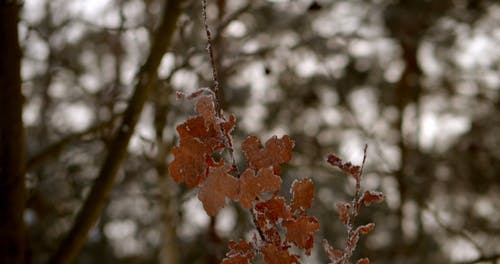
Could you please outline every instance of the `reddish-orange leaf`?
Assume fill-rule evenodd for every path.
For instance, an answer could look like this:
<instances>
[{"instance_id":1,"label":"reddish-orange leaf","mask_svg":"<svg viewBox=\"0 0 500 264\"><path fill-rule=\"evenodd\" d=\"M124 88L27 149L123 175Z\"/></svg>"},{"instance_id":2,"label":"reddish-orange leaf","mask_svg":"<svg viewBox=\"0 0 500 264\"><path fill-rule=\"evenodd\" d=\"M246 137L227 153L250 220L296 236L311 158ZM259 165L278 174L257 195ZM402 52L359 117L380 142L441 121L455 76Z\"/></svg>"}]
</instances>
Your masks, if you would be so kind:
<instances>
[{"instance_id":1,"label":"reddish-orange leaf","mask_svg":"<svg viewBox=\"0 0 500 264\"><path fill-rule=\"evenodd\" d=\"M289 219L292 215L289 210L287 206L283 197L273 197L272 199L256 204L255 208L257 212L258 220L264 221L268 221L272 224L276 224L279 219ZM262 223L261 226L265 225Z\"/></svg>"},{"instance_id":2,"label":"reddish-orange leaf","mask_svg":"<svg viewBox=\"0 0 500 264\"><path fill-rule=\"evenodd\" d=\"M358 264L369 264L370 262L368 258L362 258L364 259L360 259L355 263Z\"/></svg>"},{"instance_id":3,"label":"reddish-orange leaf","mask_svg":"<svg viewBox=\"0 0 500 264\"><path fill-rule=\"evenodd\" d=\"M307 209L311 208L314 197L314 185L311 179L307 178L299 181L295 180L292 185L292 191L291 212L293 213L298 210L302 213Z\"/></svg>"},{"instance_id":4,"label":"reddish-orange leaf","mask_svg":"<svg viewBox=\"0 0 500 264\"><path fill-rule=\"evenodd\" d=\"M383 193L375 191L365 191L362 197L361 196L361 200L365 206L369 206L372 202L379 203L383 201L384 197Z\"/></svg>"},{"instance_id":5,"label":"reddish-orange leaf","mask_svg":"<svg viewBox=\"0 0 500 264\"><path fill-rule=\"evenodd\" d=\"M294 220L288 220L283 222L282 225L283 227L287 228L286 237L286 241L292 242L298 247L306 250L306 254L309 255L314 244L314 235L319 229L319 223L315 217L308 216L302 215L298 219Z\"/></svg>"},{"instance_id":6,"label":"reddish-orange leaf","mask_svg":"<svg viewBox=\"0 0 500 264\"><path fill-rule=\"evenodd\" d=\"M328 257L332 263L339 263L344 257L344 251L337 249L333 248L328 242L328 241L324 239L323 242L323 246L328 256Z\"/></svg>"},{"instance_id":7,"label":"reddish-orange leaf","mask_svg":"<svg viewBox=\"0 0 500 264\"><path fill-rule=\"evenodd\" d=\"M342 203L340 202L336 204L337 210L339 214L340 220L345 224L347 224L349 222L350 218L350 214L351 204L347 203Z\"/></svg>"},{"instance_id":8,"label":"reddish-orange leaf","mask_svg":"<svg viewBox=\"0 0 500 264\"><path fill-rule=\"evenodd\" d=\"M228 245L230 249L230 251L226 254L226 258L222 261L222 264L245 264L249 263L249 261L255 257L255 251L254 247L251 243L241 240L237 243L234 241L230 241Z\"/></svg>"},{"instance_id":9,"label":"reddish-orange leaf","mask_svg":"<svg viewBox=\"0 0 500 264\"><path fill-rule=\"evenodd\" d=\"M195 107L195 110L203 117L205 122L205 126L210 129L215 129L216 131L220 131L220 127L218 125L215 107L214 101L212 96L203 96L197 100Z\"/></svg>"},{"instance_id":10,"label":"reddish-orange leaf","mask_svg":"<svg viewBox=\"0 0 500 264\"><path fill-rule=\"evenodd\" d=\"M230 139L230 134L233 129L234 128L236 123L236 119L234 115L231 114L229 117L229 121L223 123L223 127L226 138Z\"/></svg>"},{"instance_id":11,"label":"reddish-orange leaf","mask_svg":"<svg viewBox=\"0 0 500 264\"><path fill-rule=\"evenodd\" d=\"M375 225L374 223L371 223L361 226L358 227L355 232L357 232L362 235L365 235L372 231L375 227Z\"/></svg>"},{"instance_id":12,"label":"reddish-orange leaf","mask_svg":"<svg viewBox=\"0 0 500 264\"><path fill-rule=\"evenodd\" d=\"M264 230L264 236L266 241L275 245L282 245L282 242L280 234L276 228L267 226L268 227L262 227Z\"/></svg>"},{"instance_id":13,"label":"reddish-orange leaf","mask_svg":"<svg viewBox=\"0 0 500 264\"><path fill-rule=\"evenodd\" d=\"M359 166L354 165L350 162L348 162L344 163L340 158L333 154L329 154L327 157L327 162L334 166L338 167L340 169L346 173L352 175L358 182L360 175L361 171L361 167Z\"/></svg>"},{"instance_id":14,"label":"reddish-orange leaf","mask_svg":"<svg viewBox=\"0 0 500 264\"><path fill-rule=\"evenodd\" d=\"M274 192L280 189L280 186L282 181L279 176L274 174L272 168L263 168L258 171L256 176L253 169L247 169L241 174L240 181L240 189L239 200L242 206L246 208L252 208L252 201L258 199L262 193L269 192Z\"/></svg>"},{"instance_id":15,"label":"reddish-orange leaf","mask_svg":"<svg viewBox=\"0 0 500 264\"><path fill-rule=\"evenodd\" d=\"M267 244L266 247L262 248L261 251L264 257L264 262L267 264L274 264L285 263L287 264L300 263L297 255L290 255L287 248L282 248L277 246L273 244Z\"/></svg>"},{"instance_id":16,"label":"reddish-orange leaf","mask_svg":"<svg viewBox=\"0 0 500 264\"><path fill-rule=\"evenodd\" d=\"M209 153L213 152L213 151L224 147L223 141L220 136L213 127L209 128L205 126L205 119L200 116L191 118L185 122L176 127L179 134L181 143L187 138L193 137L199 139L204 145Z\"/></svg>"},{"instance_id":17,"label":"reddish-orange leaf","mask_svg":"<svg viewBox=\"0 0 500 264\"><path fill-rule=\"evenodd\" d=\"M261 144L260 140L256 137L252 136L249 137L243 142L242 147L248 162L248 166L255 169L259 169L266 168L272 166L275 174L279 174L281 172L280 165L282 163L288 162L292 156L292 150L295 143L286 135L279 139L275 136L271 137L265 144L264 148L261 148Z\"/></svg>"},{"instance_id":18,"label":"reddish-orange leaf","mask_svg":"<svg viewBox=\"0 0 500 264\"><path fill-rule=\"evenodd\" d=\"M222 166L218 167L211 167L207 178L204 184L200 189L198 195L199 200L203 203L204 208L208 215L215 216L220 209L225 206L227 197L233 200L236 200L238 192L238 179L227 173L229 166Z\"/></svg>"},{"instance_id":19,"label":"reddish-orange leaf","mask_svg":"<svg viewBox=\"0 0 500 264\"><path fill-rule=\"evenodd\" d=\"M174 156L174 160L169 165L169 170L174 180L178 183L185 182L188 187L194 187L203 181L206 175L206 163L207 155L205 145L195 138L190 137L184 138L179 147L175 147L171 150Z\"/></svg>"}]
</instances>

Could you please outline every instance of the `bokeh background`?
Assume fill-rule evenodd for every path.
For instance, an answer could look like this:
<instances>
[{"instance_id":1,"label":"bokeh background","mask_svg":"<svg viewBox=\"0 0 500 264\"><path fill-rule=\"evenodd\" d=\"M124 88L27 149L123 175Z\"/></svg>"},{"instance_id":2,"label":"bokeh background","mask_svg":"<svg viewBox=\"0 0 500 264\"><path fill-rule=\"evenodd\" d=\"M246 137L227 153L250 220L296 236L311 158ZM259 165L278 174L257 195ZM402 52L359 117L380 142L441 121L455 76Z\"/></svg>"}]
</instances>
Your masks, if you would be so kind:
<instances>
[{"instance_id":1,"label":"bokeh background","mask_svg":"<svg viewBox=\"0 0 500 264\"><path fill-rule=\"evenodd\" d=\"M353 180L326 164L325 157L330 151L359 165L363 157L363 145L369 144L362 188L384 191L386 202L364 209L359 223L376 222L377 229L361 240L356 252L357 256L366 256L376 263L499 263L500 252L500 4L492 0L400 0L219 0L207 2L208 23L212 31L216 66L219 74L221 105L225 112L236 114L237 126L234 135L237 157L244 166L238 146L247 135L256 135L264 141L272 135L290 135L296 142L293 159L283 170L284 196L294 178L311 177L316 185L315 203L309 214L319 218L321 227L312 256L303 259L305 263L328 263L321 245L322 237L341 248L345 237L345 231L335 210L335 202L351 199ZM137 76L152 44L152 35L162 15L163 0L70 0L24 0L18 25L22 50L22 91L25 97L23 119L26 131L28 200L24 216L28 231L30 255L33 263L46 263L70 228L102 165L118 123L137 82ZM202 22L201 1L188 0L183 3L170 49L162 58L153 92L147 102L129 145L126 159L122 164L108 203L96 226L90 230L87 241L75 263L216 263L225 255L227 240L251 237L254 231L248 212L231 203L214 218L207 217L194 191L173 183L165 167L172 158L168 151L177 141L175 126L193 114L193 101L176 99L176 92L190 93L212 85L212 71L206 50L206 37Z\"/></svg>"}]
</instances>

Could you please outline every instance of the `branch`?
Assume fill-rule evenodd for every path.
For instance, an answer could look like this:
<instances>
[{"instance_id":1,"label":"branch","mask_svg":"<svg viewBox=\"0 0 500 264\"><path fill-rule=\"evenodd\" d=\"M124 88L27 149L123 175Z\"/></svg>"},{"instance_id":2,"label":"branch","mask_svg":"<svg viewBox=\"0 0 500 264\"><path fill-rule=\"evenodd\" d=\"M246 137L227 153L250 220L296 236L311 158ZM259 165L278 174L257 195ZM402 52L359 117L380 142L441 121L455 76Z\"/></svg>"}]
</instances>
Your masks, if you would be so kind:
<instances>
[{"instance_id":1,"label":"branch","mask_svg":"<svg viewBox=\"0 0 500 264\"><path fill-rule=\"evenodd\" d=\"M157 69L165 52L169 47L176 27L176 23L181 12L181 4L184 0L169 0L164 3L161 21L153 36L151 49L147 59L138 72L137 79L133 94L125 111L123 119L115 136L112 141L105 160L88 196L77 216L74 223L66 237L62 241L49 263L72 263L85 243L88 231L94 226L101 214L108 200L120 166L125 157L129 141L133 133L145 103L150 93L157 81Z\"/></svg>"},{"instance_id":2,"label":"branch","mask_svg":"<svg viewBox=\"0 0 500 264\"><path fill-rule=\"evenodd\" d=\"M114 122L121 114L119 114L112 117L111 119L95 125L85 130L69 135L54 143L37 153L28 159L26 165L26 170L30 171L34 169L42 163L54 158L60 155L60 154L66 146L88 135L96 133L110 127Z\"/></svg>"},{"instance_id":3,"label":"branch","mask_svg":"<svg viewBox=\"0 0 500 264\"><path fill-rule=\"evenodd\" d=\"M203 22L206 35L207 39L207 45L206 49L209 56L210 63L212 68L213 81L214 85L211 89L214 93L216 100L214 101L216 110L219 115L221 114L220 101L219 87L219 83L217 69L215 61L215 58L212 46L212 41L211 32L208 25L207 18L207 0L202 0L202 10Z\"/></svg>"}]
</instances>

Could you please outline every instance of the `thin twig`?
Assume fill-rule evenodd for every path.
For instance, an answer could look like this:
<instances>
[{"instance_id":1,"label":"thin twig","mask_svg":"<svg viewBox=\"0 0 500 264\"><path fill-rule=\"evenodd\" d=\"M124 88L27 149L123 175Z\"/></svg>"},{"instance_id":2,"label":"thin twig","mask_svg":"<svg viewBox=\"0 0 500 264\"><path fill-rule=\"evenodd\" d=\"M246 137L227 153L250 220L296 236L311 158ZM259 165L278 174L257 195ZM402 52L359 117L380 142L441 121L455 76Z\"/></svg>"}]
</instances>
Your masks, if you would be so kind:
<instances>
[{"instance_id":1,"label":"thin twig","mask_svg":"<svg viewBox=\"0 0 500 264\"><path fill-rule=\"evenodd\" d=\"M208 25L207 18L207 0L202 0L202 11L203 21L207 39L207 47L206 49L208 53L212 70L213 80L214 84L212 90L215 96L214 104L218 116L224 119L222 112L220 100L221 100L219 93L219 85L217 69L215 58L213 51L213 47L211 35L211 32ZM234 152L231 139L228 135L225 135L223 139L224 140L224 144L228 150L231 160L233 168L236 170L238 175L240 174L236 165L236 160L234 156ZM224 131L222 123L220 123L221 131Z\"/></svg>"},{"instance_id":2,"label":"thin twig","mask_svg":"<svg viewBox=\"0 0 500 264\"><path fill-rule=\"evenodd\" d=\"M213 52L212 43L211 32L208 25L207 18L207 0L202 0L202 13L204 26L207 38L207 45L206 49L208 53L212 69L213 81L214 82L212 90L216 96L215 105L217 111L220 115L221 112L218 93L219 93L219 86L217 69L215 61L215 57Z\"/></svg>"},{"instance_id":3,"label":"thin twig","mask_svg":"<svg viewBox=\"0 0 500 264\"><path fill-rule=\"evenodd\" d=\"M259 225L258 223L254 209L252 208L250 211L252 218L252 220L262 241L268 242L266 237L263 231Z\"/></svg>"}]
</instances>

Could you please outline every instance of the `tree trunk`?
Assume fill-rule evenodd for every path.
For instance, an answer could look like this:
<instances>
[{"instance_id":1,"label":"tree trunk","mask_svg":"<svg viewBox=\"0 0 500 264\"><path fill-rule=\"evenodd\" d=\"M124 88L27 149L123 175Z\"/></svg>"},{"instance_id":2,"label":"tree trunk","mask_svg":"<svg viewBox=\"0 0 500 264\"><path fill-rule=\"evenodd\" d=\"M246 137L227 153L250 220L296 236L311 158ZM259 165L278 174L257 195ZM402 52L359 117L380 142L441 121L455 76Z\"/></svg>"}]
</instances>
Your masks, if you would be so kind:
<instances>
[{"instance_id":1,"label":"tree trunk","mask_svg":"<svg viewBox=\"0 0 500 264\"><path fill-rule=\"evenodd\" d=\"M22 111L23 99L21 91L21 82L20 69L21 51L19 46L17 25L19 6L14 1L0 0L0 35L2 39L0 43L0 147L0 263L25 263L25 230L23 218L23 213L25 206L25 197L24 174L25 169L24 150L24 135L22 117Z\"/></svg>"}]
</instances>

